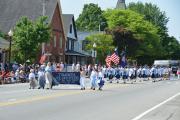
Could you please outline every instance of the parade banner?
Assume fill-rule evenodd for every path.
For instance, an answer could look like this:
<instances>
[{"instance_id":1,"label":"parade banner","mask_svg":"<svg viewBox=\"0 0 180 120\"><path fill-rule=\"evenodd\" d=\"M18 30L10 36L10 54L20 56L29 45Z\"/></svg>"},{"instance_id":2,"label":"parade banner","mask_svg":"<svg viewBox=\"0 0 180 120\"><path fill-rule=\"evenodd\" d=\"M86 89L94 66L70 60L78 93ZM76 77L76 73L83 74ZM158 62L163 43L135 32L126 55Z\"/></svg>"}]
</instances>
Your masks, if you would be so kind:
<instances>
[{"instance_id":1,"label":"parade banner","mask_svg":"<svg viewBox=\"0 0 180 120\"><path fill-rule=\"evenodd\" d=\"M53 79L57 80L55 81L58 82L60 84L75 84L80 85L80 72L53 72L52 75L53 75Z\"/></svg>"}]
</instances>

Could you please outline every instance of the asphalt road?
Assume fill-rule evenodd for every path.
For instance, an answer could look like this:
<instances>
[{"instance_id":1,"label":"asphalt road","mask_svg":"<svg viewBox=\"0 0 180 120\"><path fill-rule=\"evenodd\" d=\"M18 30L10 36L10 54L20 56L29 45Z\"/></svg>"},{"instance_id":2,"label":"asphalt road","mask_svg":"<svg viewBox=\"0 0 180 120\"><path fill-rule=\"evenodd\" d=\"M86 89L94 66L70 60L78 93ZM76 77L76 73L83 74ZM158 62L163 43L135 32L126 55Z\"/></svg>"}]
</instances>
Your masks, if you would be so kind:
<instances>
[{"instance_id":1,"label":"asphalt road","mask_svg":"<svg viewBox=\"0 0 180 120\"><path fill-rule=\"evenodd\" d=\"M94 90L94 91L89 89L89 87L84 91L79 90L79 86L69 85L61 85L56 87L52 90L40 90L36 89L32 90L28 89L28 84L0 85L0 120L180 120L180 80L171 80L169 81L162 81L155 83L148 81L142 82L138 82L134 84L118 84L114 83L112 84L106 83L103 91ZM165 101L176 94L176 96L172 99L171 99L166 102ZM160 103L165 102L162 104Z\"/></svg>"}]
</instances>

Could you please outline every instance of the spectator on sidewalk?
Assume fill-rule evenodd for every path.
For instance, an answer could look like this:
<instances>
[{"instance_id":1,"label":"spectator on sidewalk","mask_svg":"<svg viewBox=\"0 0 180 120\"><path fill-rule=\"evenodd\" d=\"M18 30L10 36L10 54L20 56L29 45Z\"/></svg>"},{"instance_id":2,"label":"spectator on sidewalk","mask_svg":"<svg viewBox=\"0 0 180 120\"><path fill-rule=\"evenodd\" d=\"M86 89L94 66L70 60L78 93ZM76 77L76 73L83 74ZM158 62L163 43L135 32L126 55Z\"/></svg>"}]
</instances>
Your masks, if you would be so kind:
<instances>
[{"instance_id":1,"label":"spectator on sidewalk","mask_svg":"<svg viewBox=\"0 0 180 120\"><path fill-rule=\"evenodd\" d=\"M180 69L179 67L177 71L178 79L180 79Z\"/></svg>"},{"instance_id":2,"label":"spectator on sidewalk","mask_svg":"<svg viewBox=\"0 0 180 120\"><path fill-rule=\"evenodd\" d=\"M29 78L30 84L30 88L28 89L34 89L36 86L36 81L34 71L32 68L30 71Z\"/></svg>"}]
</instances>

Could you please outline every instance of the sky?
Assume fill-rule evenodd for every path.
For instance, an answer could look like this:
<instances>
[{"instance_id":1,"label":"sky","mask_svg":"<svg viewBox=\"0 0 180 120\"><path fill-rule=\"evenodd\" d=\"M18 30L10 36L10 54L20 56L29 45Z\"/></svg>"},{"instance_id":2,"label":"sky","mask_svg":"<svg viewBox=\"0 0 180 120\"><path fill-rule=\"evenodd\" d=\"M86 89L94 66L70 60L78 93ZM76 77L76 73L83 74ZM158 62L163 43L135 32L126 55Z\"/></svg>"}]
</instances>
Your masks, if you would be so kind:
<instances>
[{"instance_id":1,"label":"sky","mask_svg":"<svg viewBox=\"0 0 180 120\"><path fill-rule=\"evenodd\" d=\"M149 3L150 2L157 5L161 10L166 12L166 15L169 19L169 21L167 25L170 37L171 36L173 36L180 41L180 6L180 0L125 0L127 5L131 2L136 2L140 1L144 3L147 2ZM94 3L99 5L103 10L106 10L108 8L115 8L118 0L60 0L63 14L74 14L75 18L76 19L77 19L79 15L82 11L84 4L90 3Z\"/></svg>"}]
</instances>

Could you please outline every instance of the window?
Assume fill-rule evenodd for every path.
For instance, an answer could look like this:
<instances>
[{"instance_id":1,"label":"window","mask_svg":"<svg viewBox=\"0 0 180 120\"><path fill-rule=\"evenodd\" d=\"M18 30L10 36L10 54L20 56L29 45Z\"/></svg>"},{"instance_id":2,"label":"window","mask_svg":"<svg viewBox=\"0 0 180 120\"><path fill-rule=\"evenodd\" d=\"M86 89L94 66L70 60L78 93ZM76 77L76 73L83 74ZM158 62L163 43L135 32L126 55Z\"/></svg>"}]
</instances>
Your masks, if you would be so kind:
<instances>
[{"instance_id":1,"label":"window","mask_svg":"<svg viewBox=\"0 0 180 120\"><path fill-rule=\"evenodd\" d=\"M73 50L71 48L71 40L70 39L68 40L69 46L69 50Z\"/></svg>"},{"instance_id":2,"label":"window","mask_svg":"<svg viewBox=\"0 0 180 120\"><path fill-rule=\"evenodd\" d=\"M86 51L86 46L88 43L88 41L84 40L82 42L82 50Z\"/></svg>"},{"instance_id":3,"label":"window","mask_svg":"<svg viewBox=\"0 0 180 120\"><path fill-rule=\"evenodd\" d=\"M70 33L72 33L72 24L70 24Z\"/></svg>"},{"instance_id":4,"label":"window","mask_svg":"<svg viewBox=\"0 0 180 120\"><path fill-rule=\"evenodd\" d=\"M60 39L59 43L60 43L59 47L62 48L62 44L63 38L61 34L60 35Z\"/></svg>"},{"instance_id":5,"label":"window","mask_svg":"<svg viewBox=\"0 0 180 120\"><path fill-rule=\"evenodd\" d=\"M55 34L54 37L54 47L56 47L57 38Z\"/></svg>"},{"instance_id":6,"label":"window","mask_svg":"<svg viewBox=\"0 0 180 120\"><path fill-rule=\"evenodd\" d=\"M71 40L71 50L74 50L74 42L75 41Z\"/></svg>"},{"instance_id":7,"label":"window","mask_svg":"<svg viewBox=\"0 0 180 120\"><path fill-rule=\"evenodd\" d=\"M67 40L66 43L66 50L69 50L69 40Z\"/></svg>"}]
</instances>

